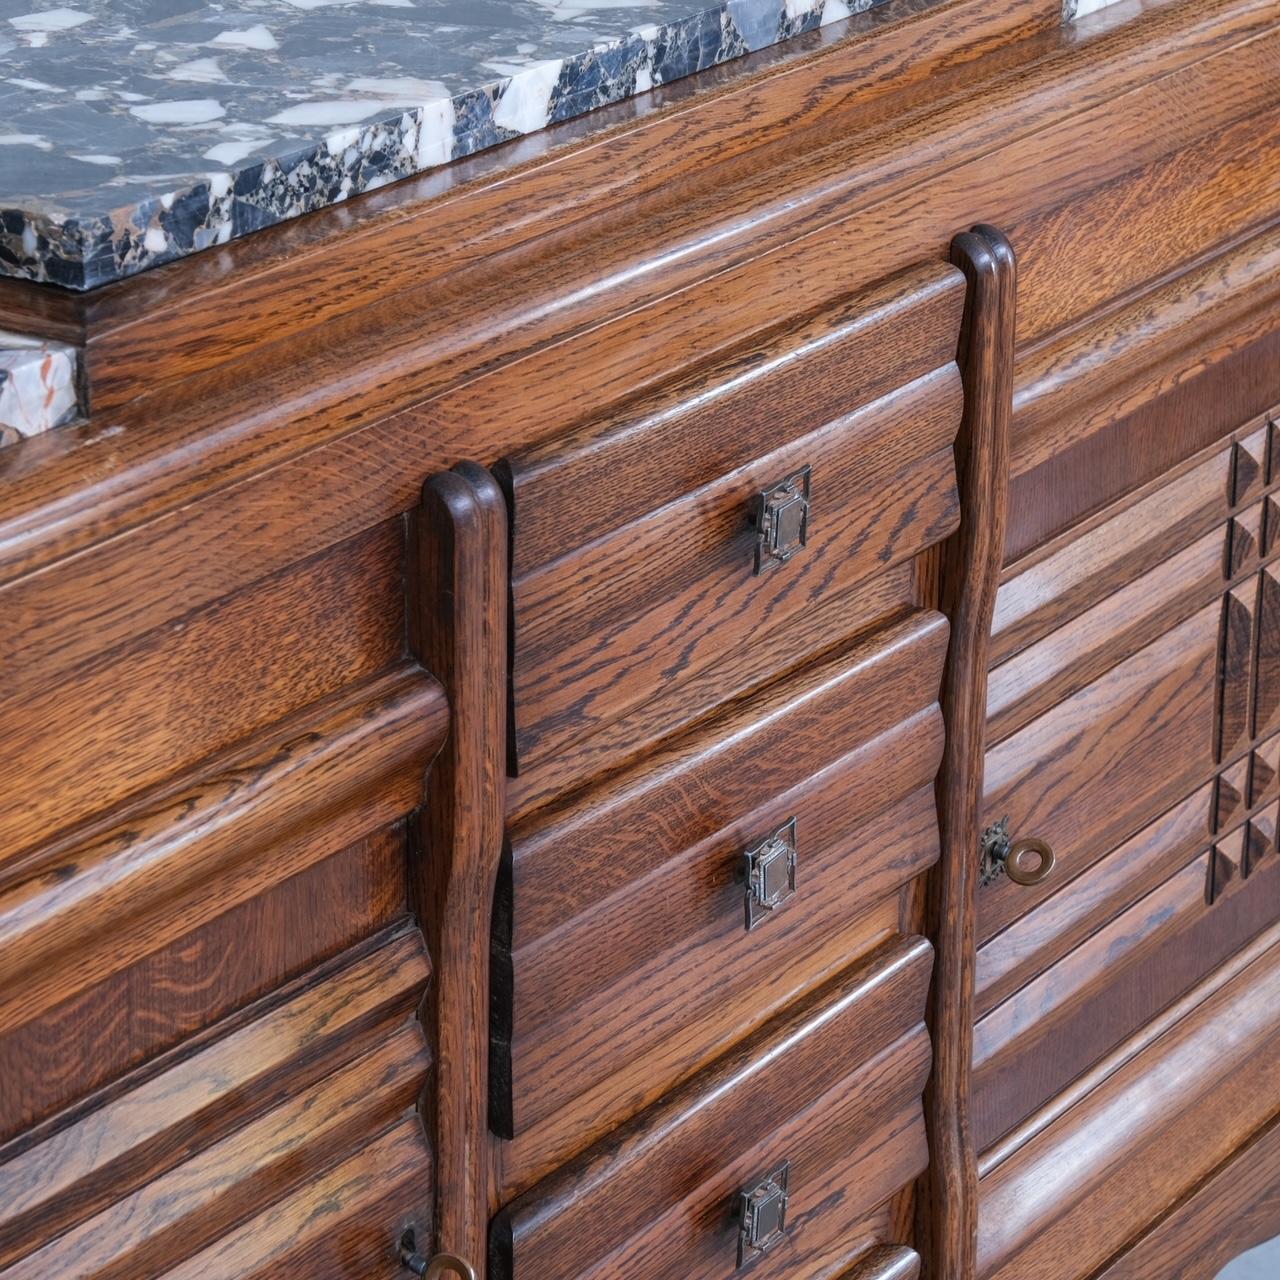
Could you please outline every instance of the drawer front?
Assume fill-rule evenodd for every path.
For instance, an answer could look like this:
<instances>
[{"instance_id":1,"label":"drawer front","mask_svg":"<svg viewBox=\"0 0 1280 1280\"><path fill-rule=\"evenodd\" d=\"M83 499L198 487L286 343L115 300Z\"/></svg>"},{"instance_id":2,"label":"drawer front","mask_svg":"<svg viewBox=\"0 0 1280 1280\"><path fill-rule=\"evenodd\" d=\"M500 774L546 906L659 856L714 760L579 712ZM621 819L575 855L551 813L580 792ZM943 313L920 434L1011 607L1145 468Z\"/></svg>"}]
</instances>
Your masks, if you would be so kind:
<instances>
[{"instance_id":1,"label":"drawer front","mask_svg":"<svg viewBox=\"0 0 1280 1280\"><path fill-rule=\"evenodd\" d=\"M652 697L661 688L687 678L765 629L774 630L948 535L959 521L953 443L960 424L963 395L956 359L964 282L956 270L938 265L907 274L716 366L621 414L507 461L503 468L512 508L514 648L513 681L515 754L520 768L546 758Z\"/></svg>"},{"instance_id":2,"label":"drawer front","mask_svg":"<svg viewBox=\"0 0 1280 1280\"><path fill-rule=\"evenodd\" d=\"M430 971L417 930L400 933L334 972L323 973L203 1041L188 1056L131 1085L0 1165L0 1269L9 1280L91 1274L99 1280L135 1280L141 1276L235 1280L292 1274L320 1277L397 1277L396 1243L405 1229L430 1226L431 1161L415 1108L430 1062L415 1012Z\"/></svg>"},{"instance_id":3,"label":"drawer front","mask_svg":"<svg viewBox=\"0 0 1280 1280\"><path fill-rule=\"evenodd\" d=\"M495 934L494 1116L509 1137L548 1123L556 1132L600 1133L712 1058L721 1047L763 1022L897 926L896 890L938 858L938 833L933 784L944 742L938 692L949 629L940 614L919 610L687 734L607 785L517 825L500 885Z\"/></svg>"},{"instance_id":4,"label":"drawer front","mask_svg":"<svg viewBox=\"0 0 1280 1280\"><path fill-rule=\"evenodd\" d=\"M665 1280L676 1271L692 1280L727 1280L747 1261L760 1277L835 1273L865 1248L853 1227L914 1179L928 1162L920 1097L929 1070L931 1049L923 1019L932 952L923 939L899 937L774 1021L617 1134L514 1202L496 1217L491 1234L490 1271L495 1280L584 1280L627 1276L628 1280ZM778 1193L785 1181L786 1206L780 1222Z\"/></svg>"}]
</instances>

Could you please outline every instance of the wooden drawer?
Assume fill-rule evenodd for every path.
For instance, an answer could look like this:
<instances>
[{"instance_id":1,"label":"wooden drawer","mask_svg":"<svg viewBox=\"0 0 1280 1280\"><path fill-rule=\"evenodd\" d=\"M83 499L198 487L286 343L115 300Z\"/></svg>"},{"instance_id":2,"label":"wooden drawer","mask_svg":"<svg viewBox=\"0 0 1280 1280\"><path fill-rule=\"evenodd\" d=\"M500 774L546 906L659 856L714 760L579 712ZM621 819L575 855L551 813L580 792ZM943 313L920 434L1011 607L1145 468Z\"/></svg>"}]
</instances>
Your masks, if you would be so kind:
<instances>
[{"instance_id":1,"label":"wooden drawer","mask_svg":"<svg viewBox=\"0 0 1280 1280\"><path fill-rule=\"evenodd\" d=\"M772 631L947 536L959 522L953 447L964 397L956 357L965 285L959 271L941 264L917 269L702 370L615 415L509 459L502 467L512 511L514 757L520 769L548 757L768 629ZM757 498L806 467L809 503L804 543L785 564L766 554L758 562ZM800 506L790 503L798 537Z\"/></svg>"},{"instance_id":2,"label":"wooden drawer","mask_svg":"<svg viewBox=\"0 0 1280 1280\"><path fill-rule=\"evenodd\" d=\"M431 1160L415 1108L430 1066L415 1012L430 972L419 933L402 931L335 970L317 972L172 1060L0 1163L0 1268L8 1280L94 1275L95 1280L136 1280L141 1276L234 1280L293 1274L311 1277L396 1277L402 1274L395 1252L403 1230L430 1225Z\"/></svg>"},{"instance_id":3,"label":"wooden drawer","mask_svg":"<svg viewBox=\"0 0 1280 1280\"><path fill-rule=\"evenodd\" d=\"M980 1019L975 1030L974 1129L978 1147L985 1147L1059 1093L1064 1087L1280 917L1280 858L1259 824L1248 823L1224 834L1161 884L1124 909ZM1017 923L1033 930L1038 922L1050 948L1054 927L1072 912L1073 886ZM1094 871L1104 875L1112 858L1124 855L1132 868L1139 858L1127 848L1109 856L1078 884L1085 893ZM1274 837L1274 814L1258 815ZM998 935L986 948L999 953L1003 940ZM1143 842L1144 851L1159 853L1157 841Z\"/></svg>"},{"instance_id":4,"label":"wooden drawer","mask_svg":"<svg viewBox=\"0 0 1280 1280\"><path fill-rule=\"evenodd\" d=\"M1216 600L992 748L987 752L983 825L1008 817L1011 834L1044 839L1055 849L1059 865L1051 878L1034 887L1020 886L1003 878L979 890L979 933L982 941L991 937L1169 807L1208 777L1214 767L1223 604Z\"/></svg>"},{"instance_id":5,"label":"wooden drawer","mask_svg":"<svg viewBox=\"0 0 1280 1280\"><path fill-rule=\"evenodd\" d=\"M918 610L688 732L604 786L536 814L512 832L495 911L493 1116L508 1138L539 1128L522 1149L561 1157L640 1108L898 927L897 889L939 856L934 780L944 741L937 699L949 628L940 614ZM746 861L766 857L764 845L778 853L771 865L786 886L786 845L794 850L794 892L774 908L761 905L747 886Z\"/></svg>"},{"instance_id":6,"label":"wooden drawer","mask_svg":"<svg viewBox=\"0 0 1280 1280\"><path fill-rule=\"evenodd\" d=\"M784 1235L762 1256L743 1242L744 1260L754 1258L753 1275L764 1277L831 1274L852 1263L863 1247L853 1226L915 1178L928 1162L920 1095L930 1067L930 1045L923 1018L932 951L923 939L898 937L757 1033L642 1116L500 1212L491 1228L490 1273L494 1280L665 1280L676 1272L692 1280L716 1280L737 1274L743 1221L739 1201L786 1164L787 1204Z\"/></svg>"}]
</instances>

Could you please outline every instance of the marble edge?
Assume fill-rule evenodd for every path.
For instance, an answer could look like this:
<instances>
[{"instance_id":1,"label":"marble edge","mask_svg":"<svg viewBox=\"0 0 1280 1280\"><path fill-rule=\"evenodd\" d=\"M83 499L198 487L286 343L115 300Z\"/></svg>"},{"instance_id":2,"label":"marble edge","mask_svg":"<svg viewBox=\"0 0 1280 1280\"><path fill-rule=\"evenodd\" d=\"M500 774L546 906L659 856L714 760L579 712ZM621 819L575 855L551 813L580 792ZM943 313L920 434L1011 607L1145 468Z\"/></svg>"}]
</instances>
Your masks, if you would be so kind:
<instances>
[{"instance_id":1,"label":"marble edge","mask_svg":"<svg viewBox=\"0 0 1280 1280\"><path fill-rule=\"evenodd\" d=\"M646 28L563 59L545 62L463 93L332 130L321 139L285 154L255 159L234 170L213 173L187 187L91 217L0 205L0 274L84 292L446 164L875 7L885 0L721 0L720 4L675 21Z\"/></svg>"}]
</instances>

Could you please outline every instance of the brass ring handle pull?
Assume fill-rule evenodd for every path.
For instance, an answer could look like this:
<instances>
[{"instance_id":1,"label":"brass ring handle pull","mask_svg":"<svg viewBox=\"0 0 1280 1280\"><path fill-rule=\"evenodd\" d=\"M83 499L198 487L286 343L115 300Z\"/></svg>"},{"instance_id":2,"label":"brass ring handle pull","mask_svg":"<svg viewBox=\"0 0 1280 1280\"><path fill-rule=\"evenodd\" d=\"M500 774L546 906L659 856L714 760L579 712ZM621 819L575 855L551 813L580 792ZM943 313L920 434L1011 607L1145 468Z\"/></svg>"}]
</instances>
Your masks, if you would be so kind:
<instances>
[{"instance_id":1,"label":"brass ring handle pull","mask_svg":"<svg viewBox=\"0 0 1280 1280\"><path fill-rule=\"evenodd\" d=\"M425 1280L477 1280L475 1269L468 1263L454 1254L438 1253L428 1260L425 1255L417 1251L415 1237L413 1231L406 1231L400 1242L400 1258L405 1267L413 1274L421 1277Z\"/></svg>"},{"instance_id":2,"label":"brass ring handle pull","mask_svg":"<svg viewBox=\"0 0 1280 1280\"><path fill-rule=\"evenodd\" d=\"M1005 867L1008 878L1016 884L1026 887L1038 885L1047 879L1056 866L1056 855L1048 843L1038 838L1024 837L1016 840L1010 845ZM1027 855L1036 855L1036 864L1028 868L1022 859Z\"/></svg>"}]
</instances>

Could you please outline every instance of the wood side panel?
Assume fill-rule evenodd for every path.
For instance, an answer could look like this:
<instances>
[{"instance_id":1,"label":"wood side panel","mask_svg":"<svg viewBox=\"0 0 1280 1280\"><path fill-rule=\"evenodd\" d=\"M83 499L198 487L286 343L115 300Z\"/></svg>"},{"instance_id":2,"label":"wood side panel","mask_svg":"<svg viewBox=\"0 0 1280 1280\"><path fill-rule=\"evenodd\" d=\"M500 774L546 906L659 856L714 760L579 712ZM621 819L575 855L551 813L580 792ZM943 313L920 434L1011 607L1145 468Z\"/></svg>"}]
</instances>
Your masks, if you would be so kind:
<instances>
[{"instance_id":1,"label":"wood side panel","mask_svg":"<svg viewBox=\"0 0 1280 1280\"><path fill-rule=\"evenodd\" d=\"M954 362L965 287L960 273L939 263L925 263L892 277L809 318L802 319L667 383L637 402L628 402L607 416L535 446L509 462L513 495L513 575L519 578L706 484L852 413Z\"/></svg>"},{"instance_id":2,"label":"wood side panel","mask_svg":"<svg viewBox=\"0 0 1280 1280\"><path fill-rule=\"evenodd\" d=\"M287 1193L322 1179L326 1168L413 1109L429 1066L421 1029L407 1021L360 1057L306 1089L299 1089L262 1115L38 1248L30 1238L20 1246L25 1255L5 1270L12 1280L90 1273L101 1280L131 1280L142 1275L158 1275L224 1236Z\"/></svg>"},{"instance_id":3,"label":"wood side panel","mask_svg":"<svg viewBox=\"0 0 1280 1280\"><path fill-rule=\"evenodd\" d=\"M1098 1280L1158 1280L1175 1273L1183 1280L1214 1280L1226 1264L1241 1253L1280 1234L1280 1125L1274 1123L1161 1219L1157 1225L1098 1274Z\"/></svg>"},{"instance_id":4,"label":"wood side panel","mask_svg":"<svg viewBox=\"0 0 1280 1280\"><path fill-rule=\"evenodd\" d=\"M938 541L954 529L958 516L951 442L959 422L961 390L955 370L944 370L775 452L513 584L515 733L520 766L552 754L653 695L657 688L706 667L760 630L784 627L791 618ZM749 521L755 496L804 466L812 467L808 542L790 561L753 576L756 535Z\"/></svg>"},{"instance_id":5,"label":"wood side panel","mask_svg":"<svg viewBox=\"0 0 1280 1280\"><path fill-rule=\"evenodd\" d=\"M429 1234L432 1188L431 1158L417 1116L408 1115L381 1135L370 1135L354 1155L195 1256L164 1272L162 1280L274 1280L283 1275L305 1275L311 1280L346 1280L356 1274L364 1280L401 1280L405 1273L398 1246L406 1228L416 1227L416 1236Z\"/></svg>"},{"instance_id":6,"label":"wood side panel","mask_svg":"<svg viewBox=\"0 0 1280 1280\"><path fill-rule=\"evenodd\" d=\"M284 999L224 1036L215 1038L169 1068L144 1077L124 1093L0 1163L0 1250L9 1258L33 1241L53 1236L179 1164L250 1117L290 1097L372 1043L385 1043L396 1025L409 1023L430 972L420 934L411 930L355 961L322 983L298 984Z\"/></svg>"},{"instance_id":7,"label":"wood side panel","mask_svg":"<svg viewBox=\"0 0 1280 1280\"><path fill-rule=\"evenodd\" d=\"M1215 784L1207 783L1078 877L1058 882L1055 892L1033 909L1021 915L978 950L976 1011L982 1016L1057 961L1115 915L1161 883L1211 842Z\"/></svg>"},{"instance_id":8,"label":"wood side panel","mask_svg":"<svg viewBox=\"0 0 1280 1280\"><path fill-rule=\"evenodd\" d=\"M43 850L0 881L0 1028L21 1026L76 993L129 966L360 838L405 816L421 799L422 775L444 736L447 713L438 683L411 667L326 701L147 796L138 803Z\"/></svg>"},{"instance_id":9,"label":"wood side panel","mask_svg":"<svg viewBox=\"0 0 1280 1280\"><path fill-rule=\"evenodd\" d=\"M404 828L400 824L364 839L197 927L194 931L0 1037L0 1143L114 1080L145 1060L157 1056L320 963L399 920L407 913Z\"/></svg>"},{"instance_id":10,"label":"wood side panel","mask_svg":"<svg viewBox=\"0 0 1280 1280\"><path fill-rule=\"evenodd\" d=\"M985 941L1053 892L1055 881L1073 877L1183 796L1209 773L1213 763L1213 720L1217 688L1220 604L1215 601L1091 684L988 751L983 823L990 825L1008 814L1011 834L1046 839L1058 855L1054 877L1034 887L1015 885L1005 877L979 891L979 938Z\"/></svg>"},{"instance_id":11,"label":"wood side panel","mask_svg":"<svg viewBox=\"0 0 1280 1280\"><path fill-rule=\"evenodd\" d=\"M1211 852L1206 851L980 1020L975 1031L974 1113L976 1143L983 1149L1032 1113L1129 1035L1196 984L1223 960L1280 917L1274 902L1280 889L1280 860L1270 859L1244 882L1239 881L1209 905L1205 889Z\"/></svg>"},{"instance_id":12,"label":"wood side panel","mask_svg":"<svg viewBox=\"0 0 1280 1280\"><path fill-rule=\"evenodd\" d=\"M1272 946L1224 985L1209 983L1183 1018L982 1179L978 1274L991 1280L1014 1280L1034 1274L1084 1280L1149 1224L1152 1206L1174 1204L1280 1112L1274 1065L1279 1028L1273 1016L1280 990L1276 929L1266 935Z\"/></svg>"},{"instance_id":13,"label":"wood side panel","mask_svg":"<svg viewBox=\"0 0 1280 1280\"><path fill-rule=\"evenodd\" d=\"M0 806L0 870L23 850L46 840L72 821L103 811L310 703L387 668L403 657L402 529L395 524L380 526L344 545L138 639L79 668L71 679L56 680L57 662L46 665L40 646L42 626L58 626L58 601L43 598L40 610L49 612L29 637L24 676L8 688L0 712L6 791ZM8 621L22 631L32 619L17 616Z\"/></svg>"},{"instance_id":14,"label":"wood side panel","mask_svg":"<svg viewBox=\"0 0 1280 1280\"><path fill-rule=\"evenodd\" d=\"M967 1280L972 1274L977 1209L976 1158L970 1126L974 969L976 945L975 854L979 846L985 753L985 711L990 629L997 592L1006 518L1017 266L1012 247L1000 230L982 224L952 242L952 259L966 275L968 296L959 354L966 404L955 451L963 514L960 532L944 547L941 565L941 603L952 624L941 698L947 741L936 787L942 859L929 876L924 904L927 931L937 945L937 971L927 1012L936 1063L924 1097L931 1161L918 1193L918 1233L932 1275Z\"/></svg>"},{"instance_id":15,"label":"wood side panel","mask_svg":"<svg viewBox=\"0 0 1280 1280\"><path fill-rule=\"evenodd\" d=\"M801 1006L792 1008L627 1128L498 1214L490 1257L497 1276L578 1277L624 1273L637 1277L665 1275L669 1227L681 1222L677 1256L693 1277L731 1276L736 1268L735 1227L728 1217L740 1180L751 1181L756 1165L791 1157L798 1219L791 1246L803 1248L808 1217L831 1223L854 1208L867 1213L893 1191L878 1177L887 1159L900 1187L918 1171L923 1135L917 1098L928 1069L928 1040L919 1024L928 980L930 949L922 940L899 939L880 949ZM822 1211L804 1188L822 1186L823 1176L852 1150L854 1136L870 1140L882 1124L890 1126L883 1157L872 1142L863 1175L876 1181L879 1199L850 1196L854 1203ZM856 1033L860 1063L832 1050ZM781 1258L765 1261L764 1274L779 1274ZM915 1142L893 1136L912 1128L914 1110Z\"/></svg>"}]
</instances>

